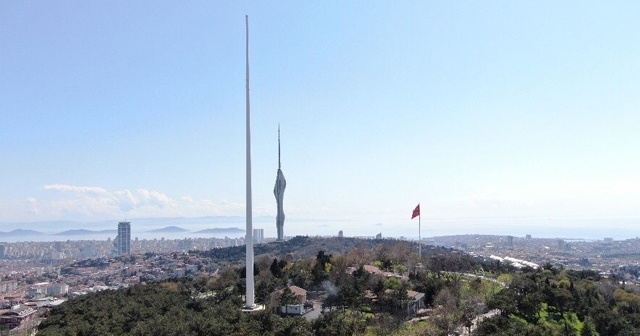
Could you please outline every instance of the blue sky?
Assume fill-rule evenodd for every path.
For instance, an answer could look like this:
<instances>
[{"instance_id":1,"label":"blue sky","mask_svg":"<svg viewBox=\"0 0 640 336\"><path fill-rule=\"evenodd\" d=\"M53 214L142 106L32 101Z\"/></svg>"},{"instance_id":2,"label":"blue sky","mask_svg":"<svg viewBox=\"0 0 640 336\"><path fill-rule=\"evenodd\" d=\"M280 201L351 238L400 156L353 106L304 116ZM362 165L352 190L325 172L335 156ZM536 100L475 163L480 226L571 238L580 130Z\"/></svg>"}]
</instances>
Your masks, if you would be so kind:
<instances>
[{"instance_id":1,"label":"blue sky","mask_svg":"<svg viewBox=\"0 0 640 336\"><path fill-rule=\"evenodd\" d=\"M142 217L228 215L244 215L244 14L250 16L254 215L276 215L272 191L277 169L277 123L281 123L283 171L287 179L285 210L288 218L361 220L373 223L406 222L417 201L422 203L423 220L523 217L542 218L640 218L640 39L640 5L636 2L425 2L421 1L351 2L254 2L58 1L54 2L2 2L0 10L0 221L80 220L85 221ZM476 225L468 232L483 232Z\"/></svg>"}]
</instances>

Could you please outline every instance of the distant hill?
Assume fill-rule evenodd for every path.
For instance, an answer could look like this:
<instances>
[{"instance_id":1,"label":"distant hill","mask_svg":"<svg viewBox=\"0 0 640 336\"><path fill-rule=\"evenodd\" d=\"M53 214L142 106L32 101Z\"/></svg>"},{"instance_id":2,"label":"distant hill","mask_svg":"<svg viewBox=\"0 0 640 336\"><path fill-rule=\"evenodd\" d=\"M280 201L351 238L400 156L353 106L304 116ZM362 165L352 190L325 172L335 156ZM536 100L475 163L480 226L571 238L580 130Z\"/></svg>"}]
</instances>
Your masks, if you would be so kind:
<instances>
[{"instance_id":1,"label":"distant hill","mask_svg":"<svg viewBox=\"0 0 640 336\"><path fill-rule=\"evenodd\" d=\"M185 232L190 231L176 226L169 226L163 228L151 230L150 230L146 232L157 233L170 233Z\"/></svg>"},{"instance_id":2,"label":"distant hill","mask_svg":"<svg viewBox=\"0 0 640 336\"><path fill-rule=\"evenodd\" d=\"M245 232L245 230L233 227L229 227L231 228L216 228L208 229L197 231L194 233L203 234L241 234Z\"/></svg>"},{"instance_id":3,"label":"distant hill","mask_svg":"<svg viewBox=\"0 0 640 336\"><path fill-rule=\"evenodd\" d=\"M373 250L379 246L384 245L390 246L395 245L404 245L413 250L417 247L417 243L390 239L365 239L346 237L342 238L336 237L319 237L297 236L283 242L272 242L264 244L258 244L254 246L254 254L257 256L263 255L278 256L289 256L295 259L306 258L314 258L321 249L328 254L344 254L355 248L360 248L366 250ZM246 255L246 245L222 248L217 248L206 251L193 251L195 253L214 258L218 262L229 262L233 263L243 261ZM428 246L423 246L423 257L435 255L448 255L453 253L454 249L444 247Z\"/></svg>"},{"instance_id":4,"label":"distant hill","mask_svg":"<svg viewBox=\"0 0 640 336\"><path fill-rule=\"evenodd\" d=\"M37 235L42 235L43 233L38 231L32 230L31 230L16 229L8 232L0 232L0 235L15 236Z\"/></svg>"},{"instance_id":5,"label":"distant hill","mask_svg":"<svg viewBox=\"0 0 640 336\"><path fill-rule=\"evenodd\" d=\"M200 227L205 226L215 226L245 223L245 217L237 216L205 216L203 217L168 217L146 218L128 218L134 228L143 228L165 227L171 225L181 226L196 225ZM122 219L111 219L113 220L93 221L89 222L75 221L50 221L28 222L0 222L0 230L8 230L16 228L28 227L39 230L43 232L49 232L53 227L57 230L73 230L87 227L105 229L112 228L116 228L118 223ZM272 222L276 220L273 216L259 216L253 218L253 222Z\"/></svg>"},{"instance_id":6,"label":"distant hill","mask_svg":"<svg viewBox=\"0 0 640 336\"><path fill-rule=\"evenodd\" d=\"M91 230L81 229L78 229L74 230L69 230L54 234L57 235L84 235L103 234L116 234L118 230Z\"/></svg>"}]
</instances>

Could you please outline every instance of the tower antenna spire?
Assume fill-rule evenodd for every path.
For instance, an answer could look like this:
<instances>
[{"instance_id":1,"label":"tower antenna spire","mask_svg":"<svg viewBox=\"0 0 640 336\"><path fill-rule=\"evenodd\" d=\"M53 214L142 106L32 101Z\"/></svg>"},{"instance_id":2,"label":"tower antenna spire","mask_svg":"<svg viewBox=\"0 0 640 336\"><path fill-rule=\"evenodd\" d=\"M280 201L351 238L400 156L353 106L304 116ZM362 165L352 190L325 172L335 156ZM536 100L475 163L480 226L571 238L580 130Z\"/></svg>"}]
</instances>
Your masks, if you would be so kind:
<instances>
[{"instance_id":1,"label":"tower antenna spire","mask_svg":"<svg viewBox=\"0 0 640 336\"><path fill-rule=\"evenodd\" d=\"M281 169L281 162L280 157L281 159L280 141L280 123L278 123L278 169Z\"/></svg>"}]
</instances>

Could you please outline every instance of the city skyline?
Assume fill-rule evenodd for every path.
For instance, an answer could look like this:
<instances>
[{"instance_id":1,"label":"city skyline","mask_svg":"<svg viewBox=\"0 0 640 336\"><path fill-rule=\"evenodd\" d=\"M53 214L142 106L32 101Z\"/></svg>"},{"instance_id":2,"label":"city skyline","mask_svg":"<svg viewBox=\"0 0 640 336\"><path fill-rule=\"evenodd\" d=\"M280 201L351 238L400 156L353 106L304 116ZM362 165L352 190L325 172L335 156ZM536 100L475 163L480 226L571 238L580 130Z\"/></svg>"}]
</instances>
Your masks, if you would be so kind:
<instances>
[{"instance_id":1,"label":"city skyline","mask_svg":"<svg viewBox=\"0 0 640 336\"><path fill-rule=\"evenodd\" d=\"M296 182L287 189L287 224L299 219L358 221L358 226L394 223L414 224L406 218L420 200L425 230L438 221L456 221L470 233L483 232L491 218L580 219L639 218L640 185L639 132L640 49L634 33L640 26L635 18L640 9L637 3L529 4L450 4L395 3L305 4L283 2L272 4L195 2L186 6L150 3L97 4L68 2L47 4L7 3L0 12L0 41L3 45L0 84L0 154L3 160L0 176L0 223L72 220L84 222L149 217L243 216L244 209L243 130L243 14L252 16L253 108L254 216L276 216L273 198L273 124L286 124L287 177ZM346 235L366 228L344 228ZM640 228L635 221L625 229Z\"/></svg>"}]
</instances>

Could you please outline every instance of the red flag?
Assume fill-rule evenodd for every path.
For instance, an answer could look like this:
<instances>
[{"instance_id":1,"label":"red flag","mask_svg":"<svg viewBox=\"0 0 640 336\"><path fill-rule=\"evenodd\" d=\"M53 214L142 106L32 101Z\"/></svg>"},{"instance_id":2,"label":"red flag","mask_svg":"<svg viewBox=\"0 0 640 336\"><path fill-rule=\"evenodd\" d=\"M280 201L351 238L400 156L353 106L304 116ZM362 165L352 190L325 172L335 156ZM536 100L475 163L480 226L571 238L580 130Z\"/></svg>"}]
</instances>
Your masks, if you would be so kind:
<instances>
[{"instance_id":1,"label":"red flag","mask_svg":"<svg viewBox=\"0 0 640 336\"><path fill-rule=\"evenodd\" d=\"M420 204L418 204L415 208L412 213L412 215L411 219L415 218L416 217L420 216Z\"/></svg>"}]
</instances>

